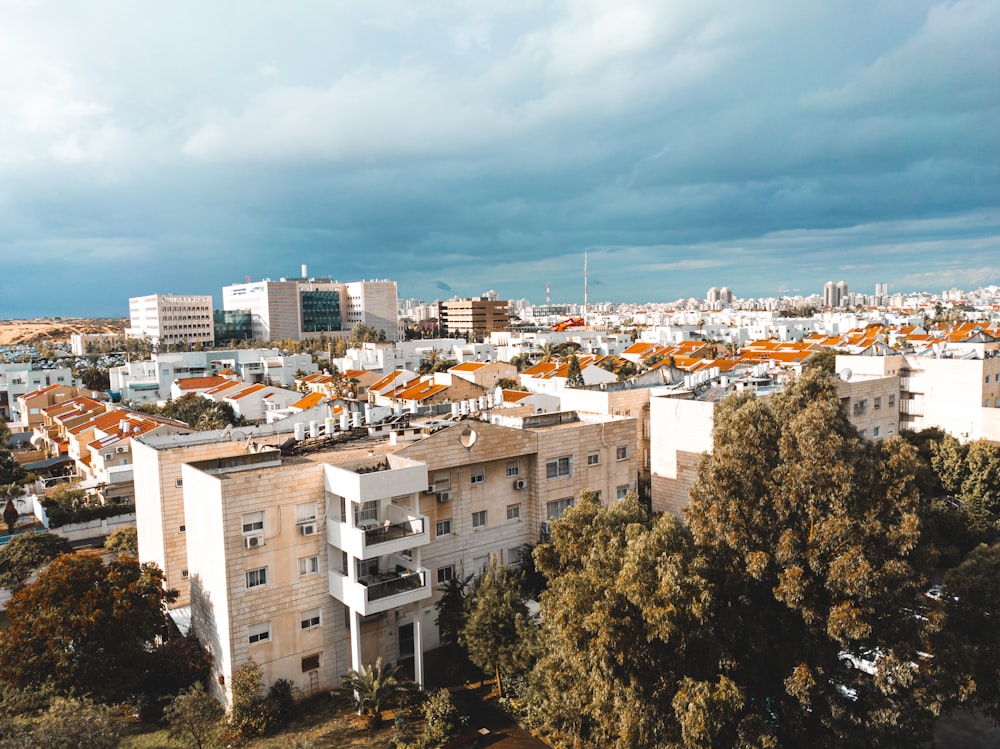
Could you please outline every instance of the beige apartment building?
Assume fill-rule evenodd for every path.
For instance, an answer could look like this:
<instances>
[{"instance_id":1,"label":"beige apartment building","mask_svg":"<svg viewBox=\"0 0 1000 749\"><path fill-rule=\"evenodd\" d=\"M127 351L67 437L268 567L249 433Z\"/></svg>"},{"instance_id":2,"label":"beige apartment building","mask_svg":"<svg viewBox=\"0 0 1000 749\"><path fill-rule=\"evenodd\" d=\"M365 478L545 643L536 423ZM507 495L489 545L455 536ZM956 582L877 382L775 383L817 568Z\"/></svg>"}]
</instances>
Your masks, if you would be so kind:
<instances>
[{"instance_id":1,"label":"beige apartment building","mask_svg":"<svg viewBox=\"0 0 1000 749\"><path fill-rule=\"evenodd\" d=\"M137 338L148 336L153 345L172 345L182 343L212 345L214 341L214 322L211 295L190 295L155 294L139 297L129 299L130 325L125 331L126 337Z\"/></svg>"},{"instance_id":2,"label":"beige apartment building","mask_svg":"<svg viewBox=\"0 0 1000 749\"><path fill-rule=\"evenodd\" d=\"M293 441L275 425L252 431L139 438L134 446L140 558L162 565L169 585L182 591L178 604L189 604L192 629L215 657L215 694L228 704L232 672L250 658L262 666L267 684L286 677L305 693L332 688L347 670L382 658L411 664L418 683L423 677L422 652L439 644L433 605L440 583L485 567L492 555L505 564L519 564L522 546L536 542L550 518L558 518L585 488L609 503L636 489L636 421L625 418L588 418L567 412L514 419L504 426L476 420L428 422L423 428L397 429L392 438L349 439L334 434Z\"/></svg>"},{"instance_id":3,"label":"beige apartment building","mask_svg":"<svg viewBox=\"0 0 1000 749\"><path fill-rule=\"evenodd\" d=\"M485 297L457 299L440 302L440 319L443 330L449 335L466 337L473 341L488 336L493 332L510 330L509 302L489 299Z\"/></svg>"}]
</instances>

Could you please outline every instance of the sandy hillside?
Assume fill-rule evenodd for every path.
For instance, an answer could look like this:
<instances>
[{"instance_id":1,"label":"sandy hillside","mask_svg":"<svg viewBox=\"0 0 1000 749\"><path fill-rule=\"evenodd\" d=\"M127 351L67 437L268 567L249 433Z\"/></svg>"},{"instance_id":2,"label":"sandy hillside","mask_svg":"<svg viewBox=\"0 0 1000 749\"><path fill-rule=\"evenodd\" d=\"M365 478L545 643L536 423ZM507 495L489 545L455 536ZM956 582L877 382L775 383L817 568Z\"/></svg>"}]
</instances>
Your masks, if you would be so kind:
<instances>
[{"instance_id":1,"label":"sandy hillside","mask_svg":"<svg viewBox=\"0 0 1000 749\"><path fill-rule=\"evenodd\" d=\"M41 318L29 320L0 320L0 345L5 345L43 341L54 342L69 342L72 333L122 333L127 324L126 319L104 318L99 319L85 318Z\"/></svg>"}]
</instances>

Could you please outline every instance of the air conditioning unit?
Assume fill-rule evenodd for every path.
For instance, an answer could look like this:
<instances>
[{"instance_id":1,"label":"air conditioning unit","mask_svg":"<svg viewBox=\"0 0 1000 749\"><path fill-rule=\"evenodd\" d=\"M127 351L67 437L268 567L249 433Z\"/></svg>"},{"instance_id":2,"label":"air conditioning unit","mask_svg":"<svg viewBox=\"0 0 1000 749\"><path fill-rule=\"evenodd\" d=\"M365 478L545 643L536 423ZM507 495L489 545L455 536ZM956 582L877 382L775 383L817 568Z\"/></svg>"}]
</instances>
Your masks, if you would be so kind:
<instances>
[{"instance_id":1,"label":"air conditioning unit","mask_svg":"<svg viewBox=\"0 0 1000 749\"><path fill-rule=\"evenodd\" d=\"M116 448L116 453L121 453L126 452L127 448L124 446L120 446Z\"/></svg>"},{"instance_id":2,"label":"air conditioning unit","mask_svg":"<svg viewBox=\"0 0 1000 749\"><path fill-rule=\"evenodd\" d=\"M513 488L516 490L522 490L526 488L527 484L526 479L516 479L513 483Z\"/></svg>"},{"instance_id":3,"label":"air conditioning unit","mask_svg":"<svg viewBox=\"0 0 1000 749\"><path fill-rule=\"evenodd\" d=\"M309 524L304 524L300 526L300 531L301 535L306 536L314 535L316 532L316 526L313 522Z\"/></svg>"},{"instance_id":4,"label":"air conditioning unit","mask_svg":"<svg viewBox=\"0 0 1000 749\"><path fill-rule=\"evenodd\" d=\"M446 502L451 501L452 495L450 491L446 491L438 493L437 498L437 502Z\"/></svg>"},{"instance_id":5,"label":"air conditioning unit","mask_svg":"<svg viewBox=\"0 0 1000 749\"><path fill-rule=\"evenodd\" d=\"M245 544L246 548L256 548L264 545L264 537L261 535L252 535L245 537Z\"/></svg>"}]
</instances>

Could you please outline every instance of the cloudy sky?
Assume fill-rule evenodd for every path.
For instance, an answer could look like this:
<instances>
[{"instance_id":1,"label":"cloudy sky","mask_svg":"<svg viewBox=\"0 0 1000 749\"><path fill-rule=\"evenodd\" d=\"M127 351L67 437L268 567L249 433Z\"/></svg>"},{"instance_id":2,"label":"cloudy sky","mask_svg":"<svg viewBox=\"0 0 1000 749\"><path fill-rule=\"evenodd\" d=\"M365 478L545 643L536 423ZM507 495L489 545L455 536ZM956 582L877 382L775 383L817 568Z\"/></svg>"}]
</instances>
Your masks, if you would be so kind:
<instances>
[{"instance_id":1,"label":"cloudy sky","mask_svg":"<svg viewBox=\"0 0 1000 749\"><path fill-rule=\"evenodd\" d=\"M859 291L887 281L891 290L971 288L1000 282L1000 4L995 0L769 0L757 3L707 0L434 0L175 2L0 0L0 317L127 315L127 297L153 293L213 293L219 306L222 286L252 278L297 276L304 262L313 276L395 279L401 296L431 299L497 290L502 297L542 301L549 281L554 301L582 301L583 253L589 254L590 301L667 301L726 285L743 297L816 292L826 280L843 280Z\"/></svg>"}]
</instances>

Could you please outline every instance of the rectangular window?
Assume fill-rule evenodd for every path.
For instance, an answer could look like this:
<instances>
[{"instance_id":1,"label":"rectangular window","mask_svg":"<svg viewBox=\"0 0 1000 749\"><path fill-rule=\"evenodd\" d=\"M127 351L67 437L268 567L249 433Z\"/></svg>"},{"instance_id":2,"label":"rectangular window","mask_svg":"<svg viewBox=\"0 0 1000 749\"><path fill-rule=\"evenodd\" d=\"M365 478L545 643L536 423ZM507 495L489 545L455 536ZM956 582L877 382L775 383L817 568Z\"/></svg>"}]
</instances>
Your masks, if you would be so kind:
<instances>
[{"instance_id":1,"label":"rectangular window","mask_svg":"<svg viewBox=\"0 0 1000 749\"><path fill-rule=\"evenodd\" d=\"M264 511L258 511L260 512L248 513L241 515L242 533L249 534L261 531L264 527Z\"/></svg>"},{"instance_id":2,"label":"rectangular window","mask_svg":"<svg viewBox=\"0 0 1000 749\"><path fill-rule=\"evenodd\" d=\"M312 557L300 558L298 561L299 576L318 573L319 569L319 556L310 556Z\"/></svg>"},{"instance_id":3,"label":"rectangular window","mask_svg":"<svg viewBox=\"0 0 1000 749\"><path fill-rule=\"evenodd\" d=\"M587 458L587 465L589 466L600 465L600 452L589 452Z\"/></svg>"},{"instance_id":4,"label":"rectangular window","mask_svg":"<svg viewBox=\"0 0 1000 749\"><path fill-rule=\"evenodd\" d=\"M601 502L602 500L602 491L600 490L592 490L592 493L594 498L597 502Z\"/></svg>"},{"instance_id":5,"label":"rectangular window","mask_svg":"<svg viewBox=\"0 0 1000 749\"><path fill-rule=\"evenodd\" d=\"M506 465L506 477L510 478L513 477L517 477L519 474L519 466L517 462L513 462Z\"/></svg>"},{"instance_id":6,"label":"rectangular window","mask_svg":"<svg viewBox=\"0 0 1000 749\"><path fill-rule=\"evenodd\" d=\"M181 571L181 578L185 580L189 578L189 572L186 568Z\"/></svg>"},{"instance_id":7,"label":"rectangular window","mask_svg":"<svg viewBox=\"0 0 1000 749\"><path fill-rule=\"evenodd\" d=\"M523 560L523 555L522 553L523 547L515 547L507 550L507 564L513 566L520 566Z\"/></svg>"},{"instance_id":8,"label":"rectangular window","mask_svg":"<svg viewBox=\"0 0 1000 749\"><path fill-rule=\"evenodd\" d=\"M306 656L301 659L301 664L302 672L305 673L312 671L318 670L320 666L320 654L313 654L315 655ZM350 610L345 608L345 613Z\"/></svg>"},{"instance_id":9,"label":"rectangular window","mask_svg":"<svg viewBox=\"0 0 1000 749\"><path fill-rule=\"evenodd\" d=\"M891 436L895 433L895 424L889 424L887 429L887 433L890 437Z\"/></svg>"},{"instance_id":10,"label":"rectangular window","mask_svg":"<svg viewBox=\"0 0 1000 749\"><path fill-rule=\"evenodd\" d=\"M178 488L182 488L183 486L183 479L176 479L175 482L175 487Z\"/></svg>"},{"instance_id":11,"label":"rectangular window","mask_svg":"<svg viewBox=\"0 0 1000 749\"><path fill-rule=\"evenodd\" d=\"M435 533L436 537L446 536L451 534L452 526L452 519L438 520L435 525Z\"/></svg>"},{"instance_id":12,"label":"rectangular window","mask_svg":"<svg viewBox=\"0 0 1000 749\"><path fill-rule=\"evenodd\" d=\"M249 589L266 585L267 581L267 567L247 571L245 574L246 588Z\"/></svg>"},{"instance_id":13,"label":"rectangular window","mask_svg":"<svg viewBox=\"0 0 1000 749\"><path fill-rule=\"evenodd\" d=\"M880 435L880 428L879 426L875 426L874 428L873 426L873 437L879 437Z\"/></svg>"},{"instance_id":14,"label":"rectangular window","mask_svg":"<svg viewBox=\"0 0 1000 749\"><path fill-rule=\"evenodd\" d=\"M472 563L474 573L479 571L484 570L489 567L489 555L483 555L485 556L474 557Z\"/></svg>"},{"instance_id":15,"label":"rectangular window","mask_svg":"<svg viewBox=\"0 0 1000 749\"><path fill-rule=\"evenodd\" d=\"M508 505L506 509L507 520L512 520L520 518L520 503L516 504Z\"/></svg>"},{"instance_id":16,"label":"rectangular window","mask_svg":"<svg viewBox=\"0 0 1000 749\"><path fill-rule=\"evenodd\" d=\"M437 569L437 581L440 585L454 578L454 565L449 565Z\"/></svg>"},{"instance_id":17,"label":"rectangular window","mask_svg":"<svg viewBox=\"0 0 1000 749\"><path fill-rule=\"evenodd\" d=\"M472 528L482 527L487 524L487 514L485 510L472 513Z\"/></svg>"},{"instance_id":18,"label":"rectangular window","mask_svg":"<svg viewBox=\"0 0 1000 749\"><path fill-rule=\"evenodd\" d=\"M616 460L620 461L627 460L628 456L628 450L627 445L621 445L616 447Z\"/></svg>"},{"instance_id":19,"label":"rectangular window","mask_svg":"<svg viewBox=\"0 0 1000 749\"><path fill-rule=\"evenodd\" d=\"M624 485L616 487L616 500L624 500L628 493L629 489L629 485Z\"/></svg>"},{"instance_id":20,"label":"rectangular window","mask_svg":"<svg viewBox=\"0 0 1000 749\"><path fill-rule=\"evenodd\" d=\"M574 501L573 498L566 498L557 500L546 502L546 517L550 519L560 519L563 515L568 507L572 506Z\"/></svg>"},{"instance_id":21,"label":"rectangular window","mask_svg":"<svg viewBox=\"0 0 1000 749\"><path fill-rule=\"evenodd\" d=\"M865 414L867 410L867 400L863 400L854 401L853 408L853 414L856 416Z\"/></svg>"},{"instance_id":22,"label":"rectangular window","mask_svg":"<svg viewBox=\"0 0 1000 749\"><path fill-rule=\"evenodd\" d=\"M895 395L893 394L888 396L888 406L891 408L895 406Z\"/></svg>"},{"instance_id":23,"label":"rectangular window","mask_svg":"<svg viewBox=\"0 0 1000 749\"><path fill-rule=\"evenodd\" d=\"M550 479L555 478L564 478L572 476L572 456L565 456L546 462L546 478Z\"/></svg>"},{"instance_id":24,"label":"rectangular window","mask_svg":"<svg viewBox=\"0 0 1000 749\"><path fill-rule=\"evenodd\" d=\"M473 468L471 474L471 483L475 485L485 482L485 468L480 467L478 468Z\"/></svg>"},{"instance_id":25,"label":"rectangular window","mask_svg":"<svg viewBox=\"0 0 1000 749\"><path fill-rule=\"evenodd\" d=\"M258 642L269 641L271 638L271 633L270 622L251 625L248 628L248 643L253 644Z\"/></svg>"},{"instance_id":26,"label":"rectangular window","mask_svg":"<svg viewBox=\"0 0 1000 749\"><path fill-rule=\"evenodd\" d=\"M450 473L438 473L433 475L433 486L435 487L435 491L439 492L444 491L449 491L451 487Z\"/></svg>"},{"instance_id":27,"label":"rectangular window","mask_svg":"<svg viewBox=\"0 0 1000 749\"><path fill-rule=\"evenodd\" d=\"M178 533L185 533L186 531L186 525L180 525L178 529Z\"/></svg>"},{"instance_id":28,"label":"rectangular window","mask_svg":"<svg viewBox=\"0 0 1000 749\"><path fill-rule=\"evenodd\" d=\"M317 502L310 502L295 505L296 524L304 524L315 523L317 516Z\"/></svg>"},{"instance_id":29,"label":"rectangular window","mask_svg":"<svg viewBox=\"0 0 1000 749\"><path fill-rule=\"evenodd\" d=\"M374 522L378 521L378 500L363 501L360 506L355 505L355 524L360 527L360 523Z\"/></svg>"},{"instance_id":30,"label":"rectangular window","mask_svg":"<svg viewBox=\"0 0 1000 749\"><path fill-rule=\"evenodd\" d=\"M881 399L880 397L877 397L873 398L873 409L878 411L881 407Z\"/></svg>"},{"instance_id":31,"label":"rectangular window","mask_svg":"<svg viewBox=\"0 0 1000 749\"><path fill-rule=\"evenodd\" d=\"M302 613L300 617L300 629L308 629L320 626L321 622L321 612L319 608L314 608Z\"/></svg>"}]
</instances>

